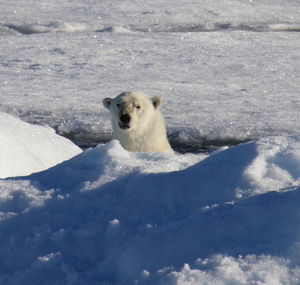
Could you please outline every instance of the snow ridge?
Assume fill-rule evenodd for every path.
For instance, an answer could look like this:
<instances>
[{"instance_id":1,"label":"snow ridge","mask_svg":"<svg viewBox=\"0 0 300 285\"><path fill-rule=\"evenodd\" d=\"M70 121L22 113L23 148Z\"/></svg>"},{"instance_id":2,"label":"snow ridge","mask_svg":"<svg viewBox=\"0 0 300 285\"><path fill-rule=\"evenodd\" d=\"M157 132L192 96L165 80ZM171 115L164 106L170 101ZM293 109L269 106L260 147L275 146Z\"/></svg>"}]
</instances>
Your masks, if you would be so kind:
<instances>
[{"instance_id":1,"label":"snow ridge","mask_svg":"<svg viewBox=\"0 0 300 285\"><path fill-rule=\"evenodd\" d=\"M185 25L179 26L175 25L163 26L151 26L147 27L114 25L105 27L86 23L55 22L51 22L47 24L8 24L0 26L0 35L16 32L22 34L52 33L61 32L101 32L124 33L128 33L141 32L146 33L150 32L152 33L156 32L167 33L192 33L205 32L228 31L242 31L265 32L273 32L277 31L284 32L300 32L300 24L294 23L220 23L203 24L191 25Z\"/></svg>"}]
</instances>

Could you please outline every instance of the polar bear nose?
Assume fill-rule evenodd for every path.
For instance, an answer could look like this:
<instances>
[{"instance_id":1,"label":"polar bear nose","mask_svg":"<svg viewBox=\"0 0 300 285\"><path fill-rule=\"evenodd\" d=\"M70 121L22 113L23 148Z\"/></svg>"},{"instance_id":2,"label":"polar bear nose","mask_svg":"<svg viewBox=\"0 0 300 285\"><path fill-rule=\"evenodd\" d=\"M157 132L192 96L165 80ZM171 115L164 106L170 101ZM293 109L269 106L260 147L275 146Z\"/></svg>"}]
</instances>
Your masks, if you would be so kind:
<instances>
[{"instance_id":1,"label":"polar bear nose","mask_svg":"<svg viewBox=\"0 0 300 285\"><path fill-rule=\"evenodd\" d=\"M127 114L122 114L120 117L120 121L124 124L128 124L130 121L131 117Z\"/></svg>"}]
</instances>

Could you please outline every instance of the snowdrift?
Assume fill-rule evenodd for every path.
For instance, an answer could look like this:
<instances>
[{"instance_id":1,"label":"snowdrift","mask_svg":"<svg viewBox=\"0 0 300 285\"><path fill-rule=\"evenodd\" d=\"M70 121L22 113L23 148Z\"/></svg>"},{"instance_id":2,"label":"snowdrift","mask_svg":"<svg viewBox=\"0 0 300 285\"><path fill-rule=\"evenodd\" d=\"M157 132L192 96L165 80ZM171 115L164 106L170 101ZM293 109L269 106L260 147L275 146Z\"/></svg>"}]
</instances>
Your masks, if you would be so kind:
<instances>
[{"instance_id":1,"label":"snowdrift","mask_svg":"<svg viewBox=\"0 0 300 285\"><path fill-rule=\"evenodd\" d=\"M8 114L0 112L0 178L25 175L44 170L51 167L80 153L81 151L79 147L78 147L68 140L60 136L55 134L54 130L49 127L45 127L26 123Z\"/></svg>"},{"instance_id":2,"label":"snowdrift","mask_svg":"<svg viewBox=\"0 0 300 285\"><path fill-rule=\"evenodd\" d=\"M183 284L300 284L299 252L300 157L300 136L287 137L270 137L213 153L209 156L130 153L121 148L117 141L85 151L77 156L48 170L25 177L1 180L0 221L0 284Z\"/></svg>"}]
</instances>

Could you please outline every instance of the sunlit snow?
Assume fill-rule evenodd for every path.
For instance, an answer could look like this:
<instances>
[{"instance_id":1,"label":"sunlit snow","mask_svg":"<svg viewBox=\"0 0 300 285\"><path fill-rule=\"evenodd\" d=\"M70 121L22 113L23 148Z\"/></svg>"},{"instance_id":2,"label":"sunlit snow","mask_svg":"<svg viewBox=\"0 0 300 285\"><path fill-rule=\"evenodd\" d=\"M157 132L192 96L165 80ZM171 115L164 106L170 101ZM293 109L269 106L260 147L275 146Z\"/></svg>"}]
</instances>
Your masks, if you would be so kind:
<instances>
[{"instance_id":1,"label":"sunlit snow","mask_svg":"<svg viewBox=\"0 0 300 285\"><path fill-rule=\"evenodd\" d=\"M130 1L77 1L72 2L48 1L24 3L6 2L0 3L1 18L0 67L1 84L0 89L0 110L15 114L30 122L48 124L62 134L70 135L79 141L85 140L94 142L107 141L111 133L110 122L101 102L104 97L113 97L126 90L141 90L151 96L159 95L164 99L163 111L165 115L170 138L173 144L221 144L225 141L243 141L263 136L296 134L300 132L298 120L300 80L299 37L299 1L221 1Z\"/></svg>"},{"instance_id":2,"label":"sunlit snow","mask_svg":"<svg viewBox=\"0 0 300 285\"><path fill-rule=\"evenodd\" d=\"M300 125L299 121L300 59L300 2L296 0L268 0L182 1L176 0L54 1L19 0L0 3L0 203L0 284L65 285L234 285L300 285L299 219L300 191ZM135 153L125 151L117 141L112 141L109 115L102 105L102 99L128 90L140 90L151 96L161 96L163 100L162 111L165 117L169 138L176 151L197 151L183 154ZM59 133L84 146L99 145L82 151ZM200 149L212 149L216 151L199 154Z\"/></svg>"},{"instance_id":3,"label":"sunlit snow","mask_svg":"<svg viewBox=\"0 0 300 285\"><path fill-rule=\"evenodd\" d=\"M45 127L36 125L31 125L20 120L8 114L0 113L0 178L25 175L44 170L64 161L80 153L81 152L80 148L76 146L71 142L64 138L55 134L54 130L49 127Z\"/></svg>"}]
</instances>

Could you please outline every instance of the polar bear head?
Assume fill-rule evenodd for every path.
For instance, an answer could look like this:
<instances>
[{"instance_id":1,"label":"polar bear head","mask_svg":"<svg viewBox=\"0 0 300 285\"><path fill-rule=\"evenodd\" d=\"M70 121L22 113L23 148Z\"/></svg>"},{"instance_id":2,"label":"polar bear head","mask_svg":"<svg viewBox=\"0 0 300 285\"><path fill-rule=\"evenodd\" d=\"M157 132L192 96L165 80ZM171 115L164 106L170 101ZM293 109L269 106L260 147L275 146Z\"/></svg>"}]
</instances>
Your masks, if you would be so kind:
<instances>
[{"instance_id":1,"label":"polar bear head","mask_svg":"<svg viewBox=\"0 0 300 285\"><path fill-rule=\"evenodd\" d=\"M147 152L159 152L174 153L167 139L166 129L163 117L160 108L162 102L159 96L150 98L141 92L124 92L114 98L105 98L103 101L103 105L110 111L113 131L113 138L118 140L124 148L130 151Z\"/></svg>"},{"instance_id":2,"label":"polar bear head","mask_svg":"<svg viewBox=\"0 0 300 285\"><path fill-rule=\"evenodd\" d=\"M143 93L138 91L136 92L124 92L114 98L105 98L103 101L103 105L110 110L113 127L114 130L118 129L123 132L128 132L133 131L137 132L142 132L143 130L148 128L148 123L153 121L152 117L156 110L158 110L162 102L159 96L154 97L150 98Z\"/></svg>"}]
</instances>

